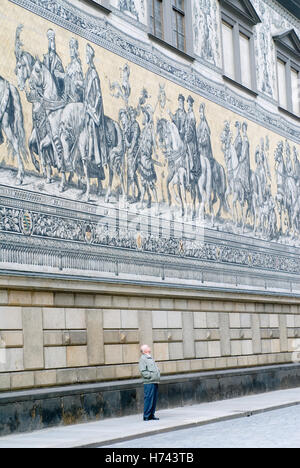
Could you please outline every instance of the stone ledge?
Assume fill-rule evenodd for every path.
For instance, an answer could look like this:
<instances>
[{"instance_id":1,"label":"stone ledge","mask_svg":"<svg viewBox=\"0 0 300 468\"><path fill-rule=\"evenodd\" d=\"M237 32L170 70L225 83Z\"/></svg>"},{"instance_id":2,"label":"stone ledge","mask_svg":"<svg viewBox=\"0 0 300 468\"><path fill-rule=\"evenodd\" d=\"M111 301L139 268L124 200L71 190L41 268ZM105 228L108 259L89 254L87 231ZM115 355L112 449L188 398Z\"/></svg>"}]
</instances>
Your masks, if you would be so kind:
<instances>
[{"instance_id":1,"label":"stone ledge","mask_svg":"<svg viewBox=\"0 0 300 468\"><path fill-rule=\"evenodd\" d=\"M300 295L292 294L264 292L246 292L241 290L231 291L206 287L202 288L172 286L167 284L163 285L152 284L138 285L119 281L115 282L104 280L97 281L76 279L58 278L48 275L44 277L29 274L23 275L17 275L6 273L0 275L0 289L6 298L7 290L38 291L60 291L67 294L75 291L78 293L97 294L96 305L101 304L100 296L109 298L107 302L105 299L105 307L112 308L116 308L111 302L110 295L121 296L146 296L145 305L145 309L152 309L153 305L147 300L150 298L172 298L175 307L175 299L185 299L190 301L202 299L207 300L242 302L255 302L285 304L289 304L300 305ZM51 298L49 306L54 305Z\"/></svg>"},{"instance_id":2,"label":"stone ledge","mask_svg":"<svg viewBox=\"0 0 300 468\"><path fill-rule=\"evenodd\" d=\"M142 383L141 379L130 379L125 380L86 384L80 384L49 388L45 389L34 389L23 391L6 392L0 394L0 405L8 403L37 399L55 398L59 396L66 396L74 394L88 393L92 393L96 391L111 391L134 388L138 386L142 387ZM293 370L298 370L300 375L300 364L284 364L282 365L256 366L254 367L224 370L195 372L196 373L188 373L165 376L161 377L161 384L170 384L182 382L196 381L203 379L231 377L238 375L252 375L258 372L262 373L271 371L275 372Z\"/></svg>"},{"instance_id":3,"label":"stone ledge","mask_svg":"<svg viewBox=\"0 0 300 468\"><path fill-rule=\"evenodd\" d=\"M94 384L76 385L51 389L23 391L1 394L0 399L0 436L15 433L34 431L49 427L66 425L142 413L143 409L143 383L139 380L135 380ZM158 410L232 398L240 396L296 387L300 386L300 365L288 364L234 370L214 371L163 377L159 389Z\"/></svg>"}]
</instances>

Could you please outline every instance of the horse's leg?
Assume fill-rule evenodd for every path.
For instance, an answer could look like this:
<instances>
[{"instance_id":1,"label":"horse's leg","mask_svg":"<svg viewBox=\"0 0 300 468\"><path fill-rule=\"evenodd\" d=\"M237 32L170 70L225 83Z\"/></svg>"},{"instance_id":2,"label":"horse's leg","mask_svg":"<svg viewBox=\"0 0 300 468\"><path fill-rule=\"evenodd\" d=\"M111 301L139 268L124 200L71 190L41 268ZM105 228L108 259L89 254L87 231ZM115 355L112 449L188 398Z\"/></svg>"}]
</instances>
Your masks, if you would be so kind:
<instances>
[{"instance_id":1,"label":"horse's leg","mask_svg":"<svg viewBox=\"0 0 300 468\"><path fill-rule=\"evenodd\" d=\"M146 188L144 184L142 184L142 190L140 200L140 204L139 202L138 208L139 210L143 210L144 208L144 201L146 192Z\"/></svg>"},{"instance_id":2,"label":"horse's leg","mask_svg":"<svg viewBox=\"0 0 300 468\"><path fill-rule=\"evenodd\" d=\"M179 199L180 199L181 207L181 216L184 217L185 213L184 199L183 198L181 190L181 184L179 180L177 184Z\"/></svg>"},{"instance_id":3,"label":"horse's leg","mask_svg":"<svg viewBox=\"0 0 300 468\"><path fill-rule=\"evenodd\" d=\"M88 166L88 162L89 161L85 160L83 162L84 173L86 184L86 191L85 198L87 202L89 201L90 193L90 184Z\"/></svg>"},{"instance_id":4,"label":"horse's leg","mask_svg":"<svg viewBox=\"0 0 300 468\"><path fill-rule=\"evenodd\" d=\"M105 203L109 203L109 200L112 192L112 188L113 176L114 175L113 170L110 166L109 169L109 182L107 192L105 199Z\"/></svg>"},{"instance_id":5,"label":"horse's leg","mask_svg":"<svg viewBox=\"0 0 300 468\"><path fill-rule=\"evenodd\" d=\"M158 198L157 191L154 185L153 186L152 190L156 206L155 215L158 216L159 214L159 203Z\"/></svg>"},{"instance_id":6,"label":"horse's leg","mask_svg":"<svg viewBox=\"0 0 300 468\"><path fill-rule=\"evenodd\" d=\"M204 186L204 175L202 174L199 179L198 184L199 190L201 197L201 199L199 211L199 215L200 219L204 219L205 217L205 208L206 198L206 194Z\"/></svg>"},{"instance_id":7,"label":"horse's leg","mask_svg":"<svg viewBox=\"0 0 300 468\"><path fill-rule=\"evenodd\" d=\"M36 136L36 132L34 129L28 141L28 146L30 153L31 159L37 171L44 175L44 169L45 171L43 164L42 157L40 157L40 163L36 157L36 155L39 156L39 152L37 140Z\"/></svg>"},{"instance_id":8,"label":"horse's leg","mask_svg":"<svg viewBox=\"0 0 300 468\"><path fill-rule=\"evenodd\" d=\"M192 194L192 207L193 205L192 214L192 220L195 220L196 216L196 188L195 181L192 185L191 196Z\"/></svg>"},{"instance_id":9,"label":"horse's leg","mask_svg":"<svg viewBox=\"0 0 300 468\"><path fill-rule=\"evenodd\" d=\"M13 132L9 123L8 116L5 112L2 122L3 124L3 129L8 141L12 146L13 150L17 157L18 163L18 169L16 185L22 185L24 180L25 172L24 165L20 152L19 144L17 139L13 133Z\"/></svg>"}]
</instances>

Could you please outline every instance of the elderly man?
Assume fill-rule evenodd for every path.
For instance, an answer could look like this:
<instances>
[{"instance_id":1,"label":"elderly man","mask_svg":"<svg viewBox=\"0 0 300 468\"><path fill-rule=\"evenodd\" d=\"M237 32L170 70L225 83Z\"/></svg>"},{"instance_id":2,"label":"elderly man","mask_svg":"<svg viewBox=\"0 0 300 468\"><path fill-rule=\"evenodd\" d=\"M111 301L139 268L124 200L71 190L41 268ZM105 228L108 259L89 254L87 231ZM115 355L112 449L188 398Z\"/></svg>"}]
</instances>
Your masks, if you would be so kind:
<instances>
[{"instance_id":1,"label":"elderly man","mask_svg":"<svg viewBox=\"0 0 300 468\"><path fill-rule=\"evenodd\" d=\"M158 386L160 379L160 372L154 360L151 355L151 350L149 346L145 344L141 347L141 351L142 355L140 359L139 365L139 369L143 379L144 387L144 421L155 420L159 420L159 418L155 417L155 413L158 393Z\"/></svg>"}]
</instances>

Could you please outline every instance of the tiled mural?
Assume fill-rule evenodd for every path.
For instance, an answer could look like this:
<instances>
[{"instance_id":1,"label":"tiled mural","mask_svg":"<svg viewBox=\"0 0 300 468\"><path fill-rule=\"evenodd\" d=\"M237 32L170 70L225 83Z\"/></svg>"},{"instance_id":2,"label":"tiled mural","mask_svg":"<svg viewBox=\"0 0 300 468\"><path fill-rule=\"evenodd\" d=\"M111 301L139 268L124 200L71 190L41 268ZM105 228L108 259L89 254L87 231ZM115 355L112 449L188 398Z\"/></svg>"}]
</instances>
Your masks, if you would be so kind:
<instances>
[{"instance_id":1,"label":"tiled mural","mask_svg":"<svg viewBox=\"0 0 300 468\"><path fill-rule=\"evenodd\" d=\"M2 234L24 236L33 246L35 239L63 241L80 243L83 248L101 246L170 255L174 257L218 262L295 273L299 271L299 261L295 251L291 250L288 260L282 252L275 256L263 249L247 248L241 239L256 239L269 245L299 247L300 219L299 187L300 181L299 145L296 138L284 137L265 127L179 84L175 68L171 80L154 75L152 71L120 56L19 7L6 0L0 7L1 36L0 81L1 160L0 179L2 198L0 228ZM216 28L205 20L205 15L217 23L219 13L213 0L202 1L194 5L195 16L198 20L199 55L217 66L221 53L209 48L208 42L219 45L212 33ZM77 271L70 258L63 260L61 253L59 259L47 256L52 267ZM204 243L204 228L216 233L225 232L224 244ZM274 93L272 70L269 66L259 82L270 95ZM7 248L7 241L2 255L6 263L17 263L18 250ZM90 258L88 269L105 269L100 260ZM225 240L227 235L241 236L235 246ZM132 15L137 11L130 2L121 3L124 12L127 7ZM26 199L26 205L14 204L13 197ZM66 10L57 10L57 17L67 17ZM70 9L68 21L75 21L74 13ZM82 20L86 30L90 26L85 16ZM199 26L204 22L209 26L207 31ZM208 34L201 42L199 33ZM50 205L62 211L45 208ZM105 23L106 35L111 34ZM68 209L72 209L72 215L66 215ZM265 34L266 48L269 40ZM22 24L16 19L22 17Z\"/></svg>"}]
</instances>

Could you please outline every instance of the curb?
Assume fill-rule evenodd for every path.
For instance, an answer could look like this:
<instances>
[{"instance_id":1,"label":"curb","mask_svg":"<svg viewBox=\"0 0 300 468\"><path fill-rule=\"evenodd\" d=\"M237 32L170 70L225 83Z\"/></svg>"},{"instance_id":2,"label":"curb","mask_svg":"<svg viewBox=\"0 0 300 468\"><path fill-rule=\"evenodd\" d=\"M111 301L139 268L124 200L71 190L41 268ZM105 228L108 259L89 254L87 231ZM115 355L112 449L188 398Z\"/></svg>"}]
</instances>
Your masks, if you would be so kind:
<instances>
[{"instance_id":1,"label":"curb","mask_svg":"<svg viewBox=\"0 0 300 468\"><path fill-rule=\"evenodd\" d=\"M178 425L167 428L158 429L150 430L144 434L139 433L128 436L121 437L110 439L97 443L87 444L78 446L74 446L70 448L98 448L105 447L109 445L115 444L132 440L140 439L151 436L160 434L198 427L216 423L220 422L249 417L260 414L290 407L300 405L300 401L292 402L274 406L255 410L242 411L236 410L236 414L232 413L221 417L209 419L205 421L202 421Z\"/></svg>"}]
</instances>

